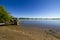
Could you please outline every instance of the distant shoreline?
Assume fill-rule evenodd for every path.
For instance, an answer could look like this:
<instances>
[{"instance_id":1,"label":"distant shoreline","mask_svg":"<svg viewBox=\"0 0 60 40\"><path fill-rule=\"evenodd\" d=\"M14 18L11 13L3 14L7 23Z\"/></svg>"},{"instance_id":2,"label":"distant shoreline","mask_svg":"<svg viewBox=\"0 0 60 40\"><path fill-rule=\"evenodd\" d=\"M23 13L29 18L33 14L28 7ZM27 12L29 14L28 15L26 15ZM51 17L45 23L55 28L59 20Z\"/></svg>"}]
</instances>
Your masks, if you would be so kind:
<instances>
[{"instance_id":1,"label":"distant shoreline","mask_svg":"<svg viewBox=\"0 0 60 40\"><path fill-rule=\"evenodd\" d=\"M18 18L21 20L60 20L60 18Z\"/></svg>"}]
</instances>

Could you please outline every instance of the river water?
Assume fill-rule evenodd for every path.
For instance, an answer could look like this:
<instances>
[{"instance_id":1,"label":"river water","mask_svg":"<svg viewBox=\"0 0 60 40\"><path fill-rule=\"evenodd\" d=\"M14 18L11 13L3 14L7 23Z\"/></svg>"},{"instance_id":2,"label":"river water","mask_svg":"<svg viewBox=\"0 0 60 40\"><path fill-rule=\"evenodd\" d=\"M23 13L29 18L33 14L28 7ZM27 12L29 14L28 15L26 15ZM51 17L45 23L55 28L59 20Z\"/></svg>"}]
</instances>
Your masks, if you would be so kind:
<instances>
[{"instance_id":1,"label":"river water","mask_svg":"<svg viewBox=\"0 0 60 40\"><path fill-rule=\"evenodd\" d=\"M47 28L50 27L48 28L52 27L50 28L60 29L60 20L41 20L35 21L29 20L31 21L27 20L22 20L24 21L20 20L20 23L22 27L35 28L41 28L39 27L43 28Z\"/></svg>"}]
</instances>

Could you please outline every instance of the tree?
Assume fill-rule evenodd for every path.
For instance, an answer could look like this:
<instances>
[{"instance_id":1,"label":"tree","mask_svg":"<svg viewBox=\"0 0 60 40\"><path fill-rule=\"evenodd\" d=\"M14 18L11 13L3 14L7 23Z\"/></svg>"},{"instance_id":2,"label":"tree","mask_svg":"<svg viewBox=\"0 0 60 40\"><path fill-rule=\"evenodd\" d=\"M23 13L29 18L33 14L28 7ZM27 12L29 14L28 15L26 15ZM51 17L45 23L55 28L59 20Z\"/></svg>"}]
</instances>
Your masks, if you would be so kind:
<instances>
[{"instance_id":1,"label":"tree","mask_svg":"<svg viewBox=\"0 0 60 40\"><path fill-rule=\"evenodd\" d=\"M7 12L3 6L0 6L0 24L2 22L6 22L4 23L9 22L12 18L12 16Z\"/></svg>"}]
</instances>

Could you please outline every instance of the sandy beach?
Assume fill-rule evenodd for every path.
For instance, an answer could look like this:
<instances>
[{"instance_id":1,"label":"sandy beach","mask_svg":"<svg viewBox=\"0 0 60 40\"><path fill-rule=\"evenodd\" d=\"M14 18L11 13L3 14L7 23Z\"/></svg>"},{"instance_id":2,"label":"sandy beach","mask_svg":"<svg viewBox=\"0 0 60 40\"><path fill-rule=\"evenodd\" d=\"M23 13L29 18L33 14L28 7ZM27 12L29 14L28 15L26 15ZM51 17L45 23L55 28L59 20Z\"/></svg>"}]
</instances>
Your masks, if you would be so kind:
<instances>
[{"instance_id":1,"label":"sandy beach","mask_svg":"<svg viewBox=\"0 0 60 40\"><path fill-rule=\"evenodd\" d=\"M24 28L19 26L3 26L1 27L0 28L0 40L60 40L59 34L56 33L55 30L51 29L47 30L43 30L43 29L40 30L28 28Z\"/></svg>"}]
</instances>

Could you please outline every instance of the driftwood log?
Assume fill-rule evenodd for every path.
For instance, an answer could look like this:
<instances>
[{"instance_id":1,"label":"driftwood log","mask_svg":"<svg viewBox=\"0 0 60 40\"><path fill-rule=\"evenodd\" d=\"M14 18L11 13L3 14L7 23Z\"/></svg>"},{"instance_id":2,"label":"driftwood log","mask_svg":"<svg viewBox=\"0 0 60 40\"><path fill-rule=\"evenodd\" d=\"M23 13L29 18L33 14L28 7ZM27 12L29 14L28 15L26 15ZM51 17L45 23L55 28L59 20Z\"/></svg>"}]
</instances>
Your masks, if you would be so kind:
<instances>
[{"instance_id":1,"label":"driftwood log","mask_svg":"<svg viewBox=\"0 0 60 40\"><path fill-rule=\"evenodd\" d=\"M14 19L10 20L10 24L13 25L19 25L19 19L17 18L12 18Z\"/></svg>"}]
</instances>

